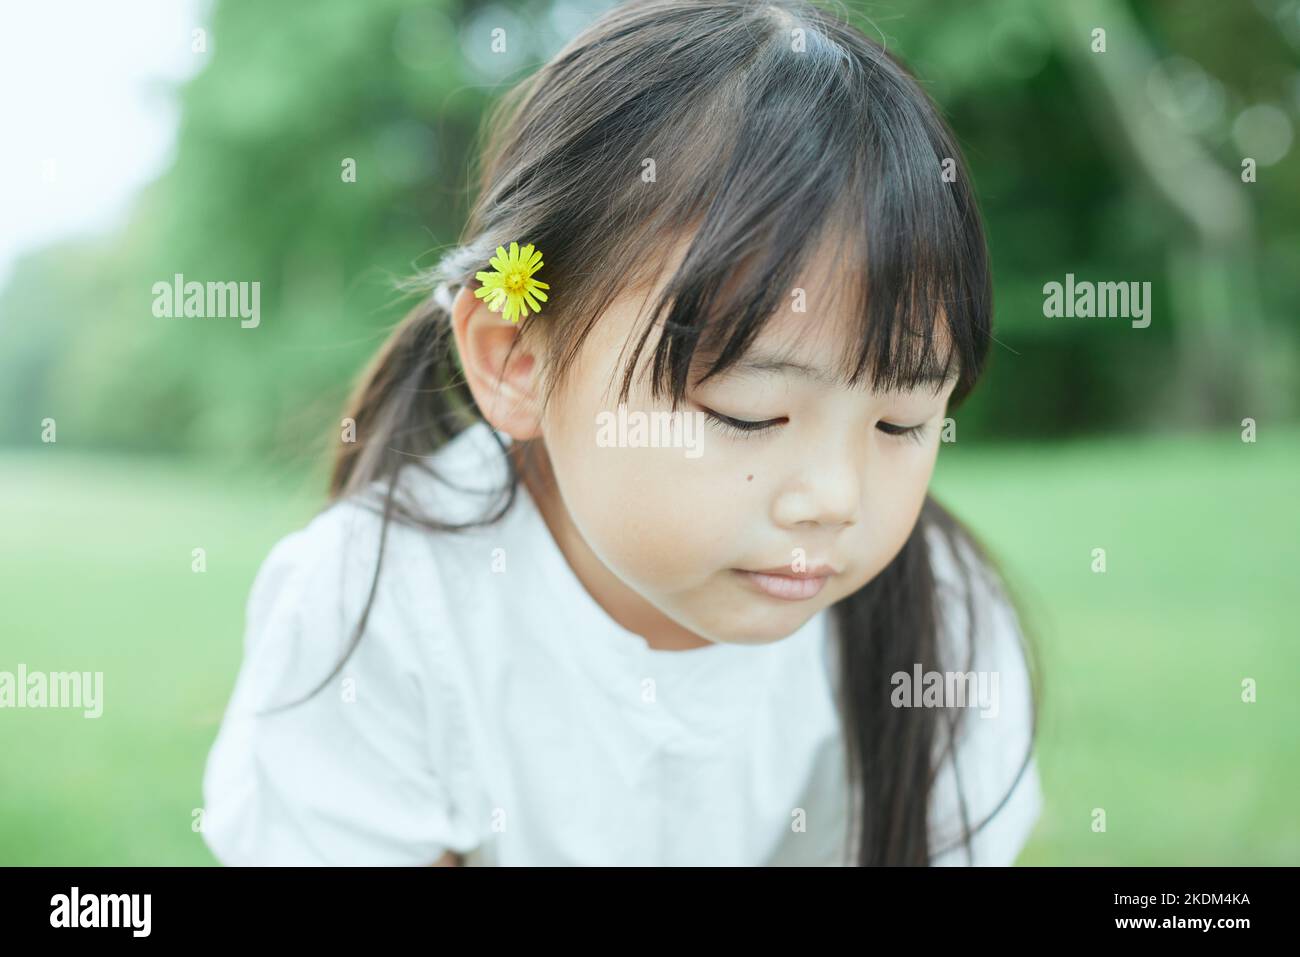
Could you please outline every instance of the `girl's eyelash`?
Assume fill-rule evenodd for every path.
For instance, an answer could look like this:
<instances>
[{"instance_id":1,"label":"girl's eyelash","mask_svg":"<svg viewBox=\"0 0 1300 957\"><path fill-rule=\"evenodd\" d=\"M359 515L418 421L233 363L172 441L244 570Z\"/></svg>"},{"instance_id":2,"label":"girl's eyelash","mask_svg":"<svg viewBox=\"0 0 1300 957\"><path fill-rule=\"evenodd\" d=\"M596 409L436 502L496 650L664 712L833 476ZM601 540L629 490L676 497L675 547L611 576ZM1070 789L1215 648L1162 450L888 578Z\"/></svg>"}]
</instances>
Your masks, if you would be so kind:
<instances>
[{"instance_id":1,"label":"girl's eyelash","mask_svg":"<svg viewBox=\"0 0 1300 957\"><path fill-rule=\"evenodd\" d=\"M702 407L709 421L725 433L737 437L746 438L769 431L783 422L783 418L758 421L742 420L723 415L712 410ZM908 439L919 443L923 442L925 435L925 423L908 427L882 421L877 423L877 428L885 434L895 437Z\"/></svg>"},{"instance_id":2,"label":"girl's eyelash","mask_svg":"<svg viewBox=\"0 0 1300 957\"><path fill-rule=\"evenodd\" d=\"M877 428L888 435L912 440L918 443L923 442L925 435L925 422L915 426L905 427L881 421L877 423Z\"/></svg>"},{"instance_id":3,"label":"girl's eyelash","mask_svg":"<svg viewBox=\"0 0 1300 957\"><path fill-rule=\"evenodd\" d=\"M782 422L781 418L759 421L754 421L735 419L721 414L709 409L704 408L705 415L711 424L728 434L736 437L747 438L774 428Z\"/></svg>"}]
</instances>

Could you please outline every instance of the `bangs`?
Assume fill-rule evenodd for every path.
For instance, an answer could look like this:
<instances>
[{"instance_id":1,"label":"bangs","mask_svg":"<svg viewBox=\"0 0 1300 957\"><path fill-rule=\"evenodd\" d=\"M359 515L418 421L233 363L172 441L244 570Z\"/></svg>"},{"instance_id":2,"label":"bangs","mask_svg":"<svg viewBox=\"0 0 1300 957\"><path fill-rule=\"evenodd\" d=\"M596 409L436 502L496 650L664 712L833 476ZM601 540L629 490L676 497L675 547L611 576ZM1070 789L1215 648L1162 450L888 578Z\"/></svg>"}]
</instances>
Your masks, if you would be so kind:
<instances>
[{"instance_id":1,"label":"bangs","mask_svg":"<svg viewBox=\"0 0 1300 957\"><path fill-rule=\"evenodd\" d=\"M711 197L706 208L673 210L673 220L695 228L659 231L655 242L667 245L690 234L689 247L652 307L624 375L622 397L628 398L634 369L655 328L661 327L650 368L652 394L678 405L687 389L741 362L771 318L798 308L800 293L809 336L839 326L835 381L846 387L898 392L930 385L939 393L949 377L957 379L950 405L961 402L981 374L991 335L991 291L985 242L975 201L950 133L927 96L886 53L869 75L848 65L854 63L828 39L819 47L793 55L778 42L767 53L782 61L749 74L762 79L738 92L745 104L731 139L711 154L722 159L711 169L693 171L710 183L692 195Z\"/></svg>"}]
</instances>

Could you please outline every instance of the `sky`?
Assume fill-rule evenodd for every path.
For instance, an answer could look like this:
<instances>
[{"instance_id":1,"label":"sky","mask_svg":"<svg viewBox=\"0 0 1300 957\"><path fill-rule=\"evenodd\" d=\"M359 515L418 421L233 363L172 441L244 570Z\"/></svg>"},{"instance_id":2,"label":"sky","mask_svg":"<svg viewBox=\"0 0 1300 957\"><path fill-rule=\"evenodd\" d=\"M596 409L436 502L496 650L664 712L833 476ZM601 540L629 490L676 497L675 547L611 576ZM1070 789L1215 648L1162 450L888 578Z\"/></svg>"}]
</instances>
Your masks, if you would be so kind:
<instances>
[{"instance_id":1,"label":"sky","mask_svg":"<svg viewBox=\"0 0 1300 957\"><path fill-rule=\"evenodd\" d=\"M158 175L169 164L179 120L172 89L202 68L215 45L209 37L206 53L193 53L193 30L202 28L210 5L202 0L41 0L34 2L13 1L0 8L0 285L7 279L17 256L60 238L106 232L121 223L137 190Z\"/></svg>"}]
</instances>

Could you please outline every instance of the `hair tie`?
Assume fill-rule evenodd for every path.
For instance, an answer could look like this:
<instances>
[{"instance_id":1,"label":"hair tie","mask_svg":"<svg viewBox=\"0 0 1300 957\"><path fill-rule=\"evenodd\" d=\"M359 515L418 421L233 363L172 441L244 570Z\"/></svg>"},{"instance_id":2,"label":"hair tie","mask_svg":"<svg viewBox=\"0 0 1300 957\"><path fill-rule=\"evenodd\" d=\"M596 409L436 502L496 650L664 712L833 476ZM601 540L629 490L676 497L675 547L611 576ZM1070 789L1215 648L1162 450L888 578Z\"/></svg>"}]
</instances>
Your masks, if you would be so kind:
<instances>
[{"instance_id":1,"label":"hair tie","mask_svg":"<svg viewBox=\"0 0 1300 957\"><path fill-rule=\"evenodd\" d=\"M438 306L450 315L453 309L454 300L450 290L449 282L443 281L437 285L432 294L432 298Z\"/></svg>"},{"instance_id":2,"label":"hair tie","mask_svg":"<svg viewBox=\"0 0 1300 957\"><path fill-rule=\"evenodd\" d=\"M475 296L485 300L490 311L501 312L504 318L513 323L529 314L529 307L535 313L540 313L541 307L539 301L546 302L548 297L542 290L549 289L549 284L533 278L533 274L543 265L541 252L535 250L531 243L520 249L517 242L511 241L509 253L501 246L497 246L497 255L490 260L493 270L476 272L476 277L483 285L475 291Z\"/></svg>"}]
</instances>

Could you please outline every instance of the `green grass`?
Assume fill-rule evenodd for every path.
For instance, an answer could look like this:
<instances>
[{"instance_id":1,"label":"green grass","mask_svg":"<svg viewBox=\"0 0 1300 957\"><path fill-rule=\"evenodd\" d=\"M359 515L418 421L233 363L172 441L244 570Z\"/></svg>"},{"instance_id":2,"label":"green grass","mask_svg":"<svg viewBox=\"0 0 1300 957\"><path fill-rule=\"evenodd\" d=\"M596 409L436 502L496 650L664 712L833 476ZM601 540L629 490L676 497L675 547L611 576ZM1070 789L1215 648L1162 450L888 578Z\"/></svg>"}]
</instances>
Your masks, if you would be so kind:
<instances>
[{"instance_id":1,"label":"green grass","mask_svg":"<svg viewBox=\"0 0 1300 957\"><path fill-rule=\"evenodd\" d=\"M944 447L934 489L997 552L1019 592L1042 657L1046 692L1039 755L1048 808L1021 862L1035 864L1294 864L1299 862L1300 718L1300 652L1292 610L1300 525L1295 499L1300 463L1300 431L1244 445L1232 434L1015 448ZM316 479L224 474L174 462L84 457L54 445L37 451L0 453L0 669L104 671L105 712L97 721L56 709L0 712L0 864L208 864L213 860L191 826L204 762L232 686L241 655L244 603L256 568L276 539L309 519L318 501ZM1258 682L1258 703L1241 703L1241 680ZM206 548L207 572L190 570L194 547ZM1106 574L1089 569L1097 546L1107 550ZM1107 832L1091 831L1093 808L1106 810Z\"/></svg>"},{"instance_id":2,"label":"green grass","mask_svg":"<svg viewBox=\"0 0 1300 957\"><path fill-rule=\"evenodd\" d=\"M1045 686L1039 760L1048 805L1022 864L1251 865L1300 863L1300 820L1295 795L1300 787L1300 651L1294 601L1300 545L1300 511L1296 504L1300 466L1300 432L1288 430L1251 445L1231 431L1220 435L1098 442L1072 446L989 452L953 448L942 455L933 490L991 544L1023 602L1026 624L1040 652ZM1092 572L1092 549L1106 549L1106 573ZM1255 679L1257 702L1241 702L1244 678ZM1106 810L1106 832L1092 831L1093 808Z\"/></svg>"},{"instance_id":3,"label":"green grass","mask_svg":"<svg viewBox=\"0 0 1300 957\"><path fill-rule=\"evenodd\" d=\"M40 451L0 456L0 583L4 594L0 625L0 669L103 671L104 712L97 720L63 709L0 711L0 752L5 756L0 797L0 864L207 864L214 860L191 825L193 809L201 807L202 767L231 689L241 654L244 605L254 572L276 538L311 517L316 502L307 480L230 475L162 462L84 458L52 445ZM207 572L192 571L192 549L205 548Z\"/></svg>"}]
</instances>

